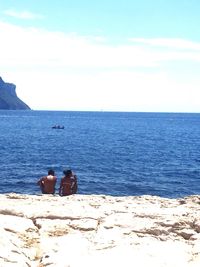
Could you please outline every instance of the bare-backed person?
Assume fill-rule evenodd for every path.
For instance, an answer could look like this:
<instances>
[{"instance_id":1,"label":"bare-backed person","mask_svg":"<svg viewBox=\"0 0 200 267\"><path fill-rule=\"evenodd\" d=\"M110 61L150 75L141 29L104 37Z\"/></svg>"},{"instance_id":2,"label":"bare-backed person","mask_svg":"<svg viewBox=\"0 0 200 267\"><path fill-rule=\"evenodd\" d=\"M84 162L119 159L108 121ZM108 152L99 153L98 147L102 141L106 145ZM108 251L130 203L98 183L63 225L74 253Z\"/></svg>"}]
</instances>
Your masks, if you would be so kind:
<instances>
[{"instance_id":1,"label":"bare-backed person","mask_svg":"<svg viewBox=\"0 0 200 267\"><path fill-rule=\"evenodd\" d=\"M55 192L55 187L57 180L57 176L56 178L54 170L50 169L47 176L43 176L37 183L40 187L41 188L41 192L44 194L54 194Z\"/></svg>"},{"instance_id":2,"label":"bare-backed person","mask_svg":"<svg viewBox=\"0 0 200 267\"><path fill-rule=\"evenodd\" d=\"M59 193L60 196L66 196L74 194L78 193L77 192L78 187L77 180L77 176L70 170L65 170L63 171L64 175L61 180L60 184Z\"/></svg>"}]
</instances>

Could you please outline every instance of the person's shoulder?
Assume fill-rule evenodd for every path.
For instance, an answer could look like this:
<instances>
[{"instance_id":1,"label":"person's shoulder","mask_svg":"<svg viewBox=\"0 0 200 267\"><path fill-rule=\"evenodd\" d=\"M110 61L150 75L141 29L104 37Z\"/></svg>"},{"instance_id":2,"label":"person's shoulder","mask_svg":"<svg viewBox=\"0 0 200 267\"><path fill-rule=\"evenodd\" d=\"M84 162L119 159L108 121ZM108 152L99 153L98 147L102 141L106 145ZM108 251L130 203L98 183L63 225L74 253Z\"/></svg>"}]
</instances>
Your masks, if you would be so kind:
<instances>
[{"instance_id":1,"label":"person's shoulder","mask_svg":"<svg viewBox=\"0 0 200 267\"><path fill-rule=\"evenodd\" d=\"M57 176L53 176L53 181L57 181Z\"/></svg>"}]
</instances>

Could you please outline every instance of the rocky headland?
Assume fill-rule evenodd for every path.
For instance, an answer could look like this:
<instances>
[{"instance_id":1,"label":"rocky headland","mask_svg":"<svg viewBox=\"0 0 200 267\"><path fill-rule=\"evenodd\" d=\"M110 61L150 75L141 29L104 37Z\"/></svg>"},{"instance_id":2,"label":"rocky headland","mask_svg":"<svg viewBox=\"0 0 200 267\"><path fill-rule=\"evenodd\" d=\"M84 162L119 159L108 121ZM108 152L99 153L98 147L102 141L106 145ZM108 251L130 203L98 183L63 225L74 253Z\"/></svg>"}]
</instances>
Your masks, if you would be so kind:
<instances>
[{"instance_id":1,"label":"rocky headland","mask_svg":"<svg viewBox=\"0 0 200 267\"><path fill-rule=\"evenodd\" d=\"M18 97L16 93L16 85L9 83L4 82L2 78L0 76L0 109L13 110L26 110L31 108L26 104L19 98Z\"/></svg>"},{"instance_id":2,"label":"rocky headland","mask_svg":"<svg viewBox=\"0 0 200 267\"><path fill-rule=\"evenodd\" d=\"M0 266L41 267L45 266L66 267L75 267L82 266L86 267L121 266L130 267L134 266L173 267L200 267L200 196L192 196L179 199L169 199L152 196L140 196L118 197L99 195L74 195L66 197L47 195L32 195L0 194Z\"/></svg>"}]
</instances>

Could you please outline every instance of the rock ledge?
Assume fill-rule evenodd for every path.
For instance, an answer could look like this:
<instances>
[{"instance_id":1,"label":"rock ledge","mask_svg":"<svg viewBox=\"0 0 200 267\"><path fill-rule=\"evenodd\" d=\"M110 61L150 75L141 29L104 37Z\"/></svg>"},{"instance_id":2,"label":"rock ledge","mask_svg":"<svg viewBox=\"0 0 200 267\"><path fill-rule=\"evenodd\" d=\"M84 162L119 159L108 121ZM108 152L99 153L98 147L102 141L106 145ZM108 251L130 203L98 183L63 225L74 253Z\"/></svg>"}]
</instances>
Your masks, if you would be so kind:
<instances>
[{"instance_id":1,"label":"rock ledge","mask_svg":"<svg viewBox=\"0 0 200 267\"><path fill-rule=\"evenodd\" d=\"M33 195L1 194L0 199L0 266L41 267L45 266L70 267L85 266L89 267L108 266L144 266L165 267L186 266L195 267L200 266L200 196L192 196L180 199L167 199L153 196L115 197L100 195L76 195L65 197L42 195Z\"/></svg>"}]
</instances>

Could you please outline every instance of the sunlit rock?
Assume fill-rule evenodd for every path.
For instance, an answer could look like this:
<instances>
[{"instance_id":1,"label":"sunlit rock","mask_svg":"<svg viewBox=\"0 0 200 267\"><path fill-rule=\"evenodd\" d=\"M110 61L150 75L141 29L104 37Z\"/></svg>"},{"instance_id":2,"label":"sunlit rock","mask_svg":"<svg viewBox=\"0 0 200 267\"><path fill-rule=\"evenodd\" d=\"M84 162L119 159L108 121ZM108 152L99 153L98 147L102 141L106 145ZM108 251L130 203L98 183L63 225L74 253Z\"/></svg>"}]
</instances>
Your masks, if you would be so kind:
<instances>
[{"instance_id":1,"label":"sunlit rock","mask_svg":"<svg viewBox=\"0 0 200 267\"><path fill-rule=\"evenodd\" d=\"M35 196L29 195L8 194L0 196L0 266L33 266L41 267L46 266L65 267L122 266L130 267L135 266L172 267L178 266L185 267L195 267L200 266L200 196L192 196L181 199L167 199L153 196L117 197L98 195L76 195L65 197L46 195Z\"/></svg>"}]
</instances>

